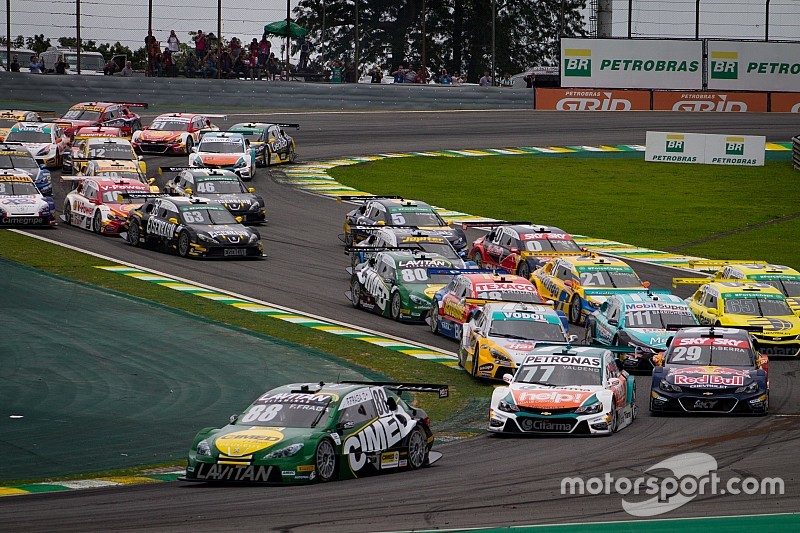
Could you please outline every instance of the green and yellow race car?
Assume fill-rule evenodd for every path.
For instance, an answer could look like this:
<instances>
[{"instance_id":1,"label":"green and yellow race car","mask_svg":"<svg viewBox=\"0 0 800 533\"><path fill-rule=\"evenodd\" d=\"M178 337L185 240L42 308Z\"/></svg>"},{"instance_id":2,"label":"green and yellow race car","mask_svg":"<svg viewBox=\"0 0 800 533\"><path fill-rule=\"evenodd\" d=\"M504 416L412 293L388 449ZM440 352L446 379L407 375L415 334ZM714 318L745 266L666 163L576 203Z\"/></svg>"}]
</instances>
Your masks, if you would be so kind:
<instances>
[{"instance_id":1,"label":"green and yellow race car","mask_svg":"<svg viewBox=\"0 0 800 533\"><path fill-rule=\"evenodd\" d=\"M232 126L228 131L242 134L249 142L251 148L255 148L256 154L255 161L257 166L265 167L276 164L294 162L296 158L296 147L294 139L285 132L284 128L300 128L300 124L276 123L254 123L239 123Z\"/></svg>"},{"instance_id":2,"label":"green and yellow race car","mask_svg":"<svg viewBox=\"0 0 800 533\"><path fill-rule=\"evenodd\" d=\"M217 482L295 483L321 482L360 477L371 474L404 469L418 469L434 462L442 455L431 451L434 439L427 413L406 403L401 394L407 392L432 392L443 398L449 395L448 385L374 382L345 382L328 384L323 382L290 384L273 389L260 396L240 415L232 415L229 424L221 428L204 428L196 435L189 453L184 481Z\"/></svg>"}]
</instances>

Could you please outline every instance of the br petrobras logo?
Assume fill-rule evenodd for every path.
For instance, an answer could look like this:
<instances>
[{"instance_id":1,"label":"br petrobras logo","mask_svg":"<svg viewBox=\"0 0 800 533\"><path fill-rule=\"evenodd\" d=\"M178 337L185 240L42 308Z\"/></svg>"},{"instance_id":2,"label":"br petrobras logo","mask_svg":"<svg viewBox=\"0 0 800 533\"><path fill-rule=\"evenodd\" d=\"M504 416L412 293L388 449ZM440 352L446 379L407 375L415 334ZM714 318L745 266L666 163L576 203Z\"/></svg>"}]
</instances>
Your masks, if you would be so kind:
<instances>
[{"instance_id":1,"label":"br petrobras logo","mask_svg":"<svg viewBox=\"0 0 800 533\"><path fill-rule=\"evenodd\" d=\"M710 53L711 59L711 79L734 80L738 79L738 52L732 51L713 51Z\"/></svg>"},{"instance_id":2,"label":"br petrobras logo","mask_svg":"<svg viewBox=\"0 0 800 533\"><path fill-rule=\"evenodd\" d=\"M745 147L744 137L737 137L729 136L725 138L725 151L726 155L736 155L743 156Z\"/></svg>"},{"instance_id":3,"label":"br petrobras logo","mask_svg":"<svg viewBox=\"0 0 800 533\"><path fill-rule=\"evenodd\" d=\"M591 49L564 49L564 73L565 77L591 77L591 56L592 52Z\"/></svg>"},{"instance_id":4,"label":"br petrobras logo","mask_svg":"<svg viewBox=\"0 0 800 533\"><path fill-rule=\"evenodd\" d=\"M684 135L676 134L668 134L666 137L665 147L665 151L669 153L683 153L685 146L685 139Z\"/></svg>"}]
</instances>

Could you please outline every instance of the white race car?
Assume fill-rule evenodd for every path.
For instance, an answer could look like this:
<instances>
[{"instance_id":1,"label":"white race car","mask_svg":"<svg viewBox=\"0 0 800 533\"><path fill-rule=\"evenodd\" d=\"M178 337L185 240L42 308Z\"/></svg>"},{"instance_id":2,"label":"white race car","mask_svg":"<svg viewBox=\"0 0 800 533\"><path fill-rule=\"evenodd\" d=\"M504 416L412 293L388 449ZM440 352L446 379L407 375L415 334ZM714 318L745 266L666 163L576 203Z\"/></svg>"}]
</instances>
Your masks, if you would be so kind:
<instances>
[{"instance_id":1,"label":"white race car","mask_svg":"<svg viewBox=\"0 0 800 533\"><path fill-rule=\"evenodd\" d=\"M502 378L508 385L495 388L492 395L488 431L494 433L608 435L632 423L636 415L634 378L619 368L614 354L605 348L582 346L541 346L534 348L513 376L506 374Z\"/></svg>"},{"instance_id":2,"label":"white race car","mask_svg":"<svg viewBox=\"0 0 800 533\"><path fill-rule=\"evenodd\" d=\"M20 170L13 169L9 170L0 170L0 225L16 226L21 225L29 226L33 225L52 226L56 224L54 213L51 205L39 191L28 174Z\"/></svg>"},{"instance_id":3,"label":"white race car","mask_svg":"<svg viewBox=\"0 0 800 533\"><path fill-rule=\"evenodd\" d=\"M242 180L251 180L255 174L255 151L241 133L215 132L209 132L202 137L198 145L192 148L192 153L189 154L189 167L200 168L213 168L234 171Z\"/></svg>"},{"instance_id":4,"label":"white race car","mask_svg":"<svg viewBox=\"0 0 800 533\"><path fill-rule=\"evenodd\" d=\"M63 154L69 150L69 140L61 127L54 123L30 122L19 122L12 127L4 139L8 142L19 142L28 150L38 163L43 164L49 168L61 167Z\"/></svg>"}]
</instances>

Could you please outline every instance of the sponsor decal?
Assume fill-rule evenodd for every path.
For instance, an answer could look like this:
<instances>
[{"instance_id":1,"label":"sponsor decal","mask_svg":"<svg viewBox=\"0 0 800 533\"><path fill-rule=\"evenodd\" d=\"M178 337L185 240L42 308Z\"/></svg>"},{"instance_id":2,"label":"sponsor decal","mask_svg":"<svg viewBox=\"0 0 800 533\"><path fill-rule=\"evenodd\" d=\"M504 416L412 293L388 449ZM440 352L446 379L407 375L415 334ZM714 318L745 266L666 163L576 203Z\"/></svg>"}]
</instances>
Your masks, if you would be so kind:
<instances>
[{"instance_id":1,"label":"sponsor decal","mask_svg":"<svg viewBox=\"0 0 800 533\"><path fill-rule=\"evenodd\" d=\"M146 229L147 233L167 237L171 237L174 235L175 231L178 226L176 224L160 219L151 216L148 220Z\"/></svg>"},{"instance_id":2,"label":"sponsor decal","mask_svg":"<svg viewBox=\"0 0 800 533\"><path fill-rule=\"evenodd\" d=\"M372 400L372 394L368 388L362 388L348 393L342 400L339 406L340 410L362 403L368 402Z\"/></svg>"},{"instance_id":3,"label":"sponsor decal","mask_svg":"<svg viewBox=\"0 0 800 533\"><path fill-rule=\"evenodd\" d=\"M519 235L521 240L572 240L572 236L570 234L560 233L520 233Z\"/></svg>"},{"instance_id":4,"label":"sponsor decal","mask_svg":"<svg viewBox=\"0 0 800 533\"><path fill-rule=\"evenodd\" d=\"M738 79L738 72L739 56L737 51L729 51L715 50L710 53L711 63L711 78L714 79L734 80Z\"/></svg>"},{"instance_id":5,"label":"sponsor decal","mask_svg":"<svg viewBox=\"0 0 800 533\"><path fill-rule=\"evenodd\" d=\"M285 393L271 394L267 393L261 396L257 401L259 403L271 404L276 403L285 403L304 404L321 406L325 406L332 400L338 399L337 395L329 393L291 393L287 392Z\"/></svg>"},{"instance_id":6,"label":"sponsor decal","mask_svg":"<svg viewBox=\"0 0 800 533\"><path fill-rule=\"evenodd\" d=\"M669 134L666 136L665 147L665 151L669 153L683 153L685 145L685 136L680 134Z\"/></svg>"},{"instance_id":7,"label":"sponsor decal","mask_svg":"<svg viewBox=\"0 0 800 533\"><path fill-rule=\"evenodd\" d=\"M591 49L564 49L564 77L591 77L592 71Z\"/></svg>"},{"instance_id":8,"label":"sponsor decal","mask_svg":"<svg viewBox=\"0 0 800 533\"><path fill-rule=\"evenodd\" d=\"M281 471L281 475L284 476L289 477L293 477L295 476L295 472L293 470L289 470L287 471Z\"/></svg>"},{"instance_id":9,"label":"sponsor decal","mask_svg":"<svg viewBox=\"0 0 800 533\"><path fill-rule=\"evenodd\" d=\"M313 465L298 465L296 468L297 472L301 473L312 472L315 470L315 465L311 464Z\"/></svg>"},{"instance_id":10,"label":"sponsor decal","mask_svg":"<svg viewBox=\"0 0 800 533\"><path fill-rule=\"evenodd\" d=\"M728 93L708 91L680 92L676 91L653 91L653 110L658 111L707 112L767 112L767 93Z\"/></svg>"},{"instance_id":11,"label":"sponsor decal","mask_svg":"<svg viewBox=\"0 0 800 533\"><path fill-rule=\"evenodd\" d=\"M535 108L541 110L574 111L621 111L644 110L650 110L650 95L648 91L597 89L570 89L536 88Z\"/></svg>"},{"instance_id":12,"label":"sponsor decal","mask_svg":"<svg viewBox=\"0 0 800 533\"><path fill-rule=\"evenodd\" d=\"M511 312L503 311L498 313L496 311L493 315L493 319L508 320L515 320L532 321L545 322L547 321L545 316L541 314L526 312Z\"/></svg>"},{"instance_id":13,"label":"sponsor decal","mask_svg":"<svg viewBox=\"0 0 800 533\"><path fill-rule=\"evenodd\" d=\"M431 236L409 236L401 238L401 243L444 243L445 239L441 237Z\"/></svg>"},{"instance_id":14,"label":"sponsor decal","mask_svg":"<svg viewBox=\"0 0 800 533\"><path fill-rule=\"evenodd\" d=\"M215 447L221 452L230 457L237 457L248 456L255 452L272 446L283 440L284 436L282 432L275 429L263 428L251 428L243 431L239 431L220 436L215 441Z\"/></svg>"},{"instance_id":15,"label":"sponsor decal","mask_svg":"<svg viewBox=\"0 0 800 533\"><path fill-rule=\"evenodd\" d=\"M743 339L737 339L713 337L694 338L690 337L683 337L678 339L674 346L705 346L728 347L743 349L748 348L748 341Z\"/></svg>"},{"instance_id":16,"label":"sponsor decal","mask_svg":"<svg viewBox=\"0 0 800 533\"><path fill-rule=\"evenodd\" d=\"M367 454L381 451L393 447L398 443L415 427L416 423L410 416L399 417L391 415L383 416L369 424L356 433L346 439L343 446L343 453L348 455L349 464L354 473L360 470L367 464Z\"/></svg>"},{"instance_id":17,"label":"sponsor decal","mask_svg":"<svg viewBox=\"0 0 800 533\"><path fill-rule=\"evenodd\" d=\"M0 182L5 182L26 183L33 183L29 176L6 175L2 175L0 178Z\"/></svg>"},{"instance_id":18,"label":"sponsor decal","mask_svg":"<svg viewBox=\"0 0 800 533\"><path fill-rule=\"evenodd\" d=\"M555 422L547 420L537 420L525 417L518 419L521 428L525 431L541 431L564 432L568 432L572 430L572 423L568 422Z\"/></svg>"},{"instance_id":19,"label":"sponsor decal","mask_svg":"<svg viewBox=\"0 0 800 533\"><path fill-rule=\"evenodd\" d=\"M674 376L674 383L677 385L695 387L714 387L741 386L745 383L743 376L737 376L711 375L705 374L697 376L684 375L680 374Z\"/></svg>"},{"instance_id":20,"label":"sponsor decal","mask_svg":"<svg viewBox=\"0 0 800 533\"><path fill-rule=\"evenodd\" d=\"M601 366L601 359L598 357L576 356L566 355L567 356L551 355L532 355L525 359L525 365L556 364L578 366L584 366L598 368Z\"/></svg>"},{"instance_id":21,"label":"sponsor decal","mask_svg":"<svg viewBox=\"0 0 800 533\"><path fill-rule=\"evenodd\" d=\"M199 463L196 472L196 477L200 479L220 481L254 481L267 482L273 466L257 466L249 465L245 466L217 464Z\"/></svg>"},{"instance_id":22,"label":"sponsor decal","mask_svg":"<svg viewBox=\"0 0 800 533\"><path fill-rule=\"evenodd\" d=\"M501 292L508 291L536 292L535 286L529 283L482 283L476 283L474 286L476 292L501 291Z\"/></svg>"},{"instance_id":23,"label":"sponsor decal","mask_svg":"<svg viewBox=\"0 0 800 533\"><path fill-rule=\"evenodd\" d=\"M555 390L541 389L535 389L533 390L512 390L512 394L517 405L525 407L532 407L546 409L560 409L581 406L589 397L593 396L594 392L588 391Z\"/></svg>"},{"instance_id":24,"label":"sponsor decal","mask_svg":"<svg viewBox=\"0 0 800 533\"><path fill-rule=\"evenodd\" d=\"M398 467L399 463L399 451L383 452L380 457L380 469L389 468L394 468Z\"/></svg>"}]
</instances>

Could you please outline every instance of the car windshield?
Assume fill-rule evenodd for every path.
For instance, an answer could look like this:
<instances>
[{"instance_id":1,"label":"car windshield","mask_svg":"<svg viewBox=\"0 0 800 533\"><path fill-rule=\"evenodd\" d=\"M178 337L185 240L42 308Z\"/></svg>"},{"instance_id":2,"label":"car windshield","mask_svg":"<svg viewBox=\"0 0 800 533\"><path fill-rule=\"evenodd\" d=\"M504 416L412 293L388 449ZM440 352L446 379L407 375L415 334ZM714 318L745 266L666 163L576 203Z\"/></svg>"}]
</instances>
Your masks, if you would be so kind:
<instances>
[{"instance_id":1,"label":"car windshield","mask_svg":"<svg viewBox=\"0 0 800 533\"><path fill-rule=\"evenodd\" d=\"M483 299L512 302L533 303L543 303L543 301L535 291L517 290L512 287L506 288L502 287L476 291L476 298Z\"/></svg>"},{"instance_id":2,"label":"car windshield","mask_svg":"<svg viewBox=\"0 0 800 533\"><path fill-rule=\"evenodd\" d=\"M436 268L447 268L450 266L443 266L427 265L429 266L400 268L397 271L397 280L406 283L417 283L434 284L447 285L452 279L452 275L440 274L428 274L427 267Z\"/></svg>"},{"instance_id":3,"label":"car windshield","mask_svg":"<svg viewBox=\"0 0 800 533\"><path fill-rule=\"evenodd\" d=\"M557 324L552 324L545 321L519 320L494 320L491 325L489 334L492 336L516 339L533 340L549 342L563 342L566 340L561 326Z\"/></svg>"},{"instance_id":4,"label":"car windshield","mask_svg":"<svg viewBox=\"0 0 800 533\"><path fill-rule=\"evenodd\" d=\"M580 278L581 284L585 287L602 287L625 288L637 288L642 287L641 281L636 274L632 271L590 270L592 271L580 271Z\"/></svg>"},{"instance_id":5,"label":"car windshield","mask_svg":"<svg viewBox=\"0 0 800 533\"><path fill-rule=\"evenodd\" d=\"M103 172L97 172L93 175L98 176L113 178L118 179L129 179L139 181L144 183L146 181L143 175L138 172L130 171L105 171Z\"/></svg>"},{"instance_id":6,"label":"car windshield","mask_svg":"<svg viewBox=\"0 0 800 533\"><path fill-rule=\"evenodd\" d=\"M130 160L137 159L131 147L124 144L110 143L101 143L103 144L91 145L89 148L89 157L93 159L109 159Z\"/></svg>"},{"instance_id":7,"label":"car windshield","mask_svg":"<svg viewBox=\"0 0 800 533\"><path fill-rule=\"evenodd\" d=\"M551 364L547 362L548 357L542 357L543 362L539 364L525 364L518 370L514 381L520 383L538 384L555 387L576 386L594 386L602 384L602 377L599 359L589 359L596 362L596 365L568 364Z\"/></svg>"},{"instance_id":8,"label":"car windshield","mask_svg":"<svg viewBox=\"0 0 800 533\"><path fill-rule=\"evenodd\" d=\"M256 131L256 132L235 131L231 130L230 131L241 134L244 138L252 142L256 141L261 141L261 132Z\"/></svg>"},{"instance_id":9,"label":"car windshield","mask_svg":"<svg viewBox=\"0 0 800 533\"><path fill-rule=\"evenodd\" d=\"M201 142L197 151L209 153L244 153L244 146L240 139L226 139L222 138L218 139L215 138L211 139L204 138Z\"/></svg>"},{"instance_id":10,"label":"car windshield","mask_svg":"<svg viewBox=\"0 0 800 533\"><path fill-rule=\"evenodd\" d=\"M285 393L273 394L267 393L257 400L241 415L236 424L251 426L310 428L318 425L329 416L331 396L322 394L296 393Z\"/></svg>"},{"instance_id":11,"label":"car windshield","mask_svg":"<svg viewBox=\"0 0 800 533\"><path fill-rule=\"evenodd\" d=\"M0 169L9 169L13 168L28 169L38 169L39 167L34 158L27 155L14 156L6 155L0 155Z\"/></svg>"},{"instance_id":12,"label":"car windshield","mask_svg":"<svg viewBox=\"0 0 800 533\"><path fill-rule=\"evenodd\" d=\"M238 180L210 180L206 181L199 181L196 185L196 192L206 194L223 194L240 193L245 192L242 186Z\"/></svg>"},{"instance_id":13,"label":"car windshield","mask_svg":"<svg viewBox=\"0 0 800 533\"><path fill-rule=\"evenodd\" d=\"M785 316L793 314L786 301L782 298L737 298L727 299L724 299L724 312L728 314L763 316Z\"/></svg>"},{"instance_id":14,"label":"car windshield","mask_svg":"<svg viewBox=\"0 0 800 533\"><path fill-rule=\"evenodd\" d=\"M722 366L737 366L752 367L753 365L749 342L744 339L737 339L714 337L704 338L679 338L670 348L666 360L668 364L696 366L707 366L711 365Z\"/></svg>"},{"instance_id":15,"label":"car windshield","mask_svg":"<svg viewBox=\"0 0 800 533\"><path fill-rule=\"evenodd\" d=\"M554 251L561 252L580 252L581 250L579 246L574 241L565 239L548 239L525 240L523 242L526 251L537 252L550 252Z\"/></svg>"},{"instance_id":16,"label":"car windshield","mask_svg":"<svg viewBox=\"0 0 800 533\"><path fill-rule=\"evenodd\" d=\"M186 121L164 120L155 120L151 125L145 128L149 130L166 131L171 131L175 132L182 131L187 131L189 123Z\"/></svg>"},{"instance_id":17,"label":"car windshield","mask_svg":"<svg viewBox=\"0 0 800 533\"><path fill-rule=\"evenodd\" d=\"M786 297L796 297L800 296L800 279L785 279L781 280L771 280L761 281L759 282L768 284L780 290Z\"/></svg>"},{"instance_id":18,"label":"car windshield","mask_svg":"<svg viewBox=\"0 0 800 533\"><path fill-rule=\"evenodd\" d=\"M27 195L37 195L38 191L32 182L8 182L0 181L0 195L6 196Z\"/></svg>"},{"instance_id":19,"label":"car windshield","mask_svg":"<svg viewBox=\"0 0 800 533\"><path fill-rule=\"evenodd\" d=\"M142 197L136 198L137 195L147 194L147 191L136 191L133 195L133 199L130 191L122 190L107 190L102 193L102 198L104 203L123 204L142 203Z\"/></svg>"},{"instance_id":20,"label":"car windshield","mask_svg":"<svg viewBox=\"0 0 800 533\"><path fill-rule=\"evenodd\" d=\"M237 224L237 222L231 213L226 209L214 209L206 207L194 207L181 210L181 217L183 222L187 224L218 225L224 225Z\"/></svg>"},{"instance_id":21,"label":"car windshield","mask_svg":"<svg viewBox=\"0 0 800 533\"><path fill-rule=\"evenodd\" d=\"M84 109L69 109L62 118L70 120L96 121L100 118L101 114L99 111Z\"/></svg>"},{"instance_id":22,"label":"car windshield","mask_svg":"<svg viewBox=\"0 0 800 533\"><path fill-rule=\"evenodd\" d=\"M404 225L424 227L439 226L443 226L445 225L435 213L428 211L399 211L390 213L390 225Z\"/></svg>"},{"instance_id":23,"label":"car windshield","mask_svg":"<svg viewBox=\"0 0 800 533\"><path fill-rule=\"evenodd\" d=\"M426 243L423 242L419 243L403 243L398 246L402 248L421 248L424 252L437 254L451 260L459 260L461 259L455 251L449 244L431 243Z\"/></svg>"},{"instance_id":24,"label":"car windshield","mask_svg":"<svg viewBox=\"0 0 800 533\"><path fill-rule=\"evenodd\" d=\"M667 329L671 326L689 326L696 325L696 322L688 308L684 308L673 310L661 309L639 310L632 310L626 311L624 326L630 328L640 328Z\"/></svg>"},{"instance_id":25,"label":"car windshield","mask_svg":"<svg viewBox=\"0 0 800 533\"><path fill-rule=\"evenodd\" d=\"M6 141L12 142L35 143L50 143L52 142L50 133L45 131L29 129L31 130L16 130L10 131L6 137Z\"/></svg>"}]
</instances>

